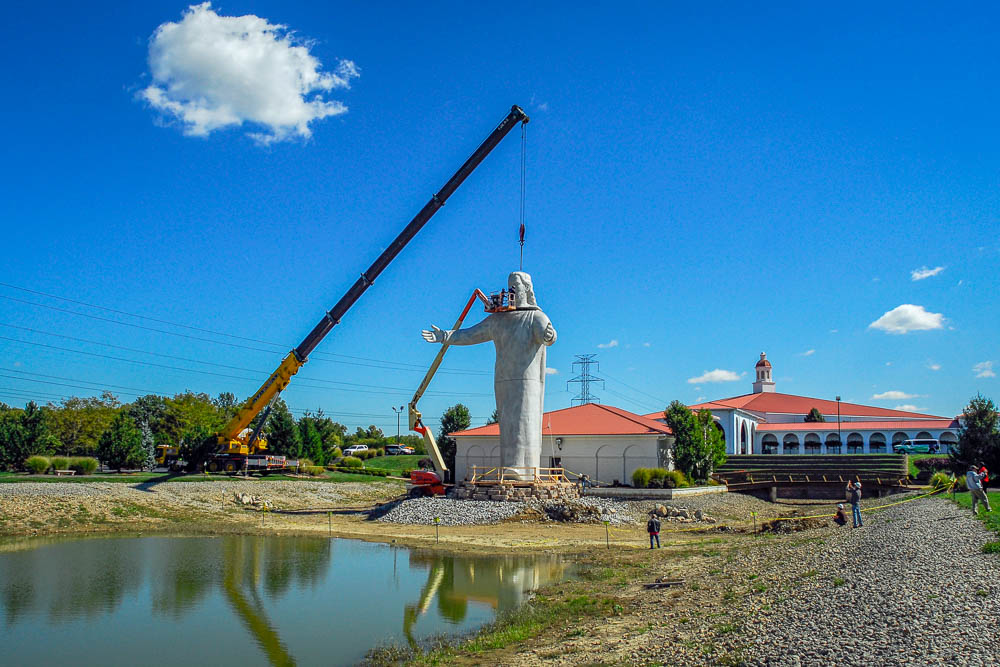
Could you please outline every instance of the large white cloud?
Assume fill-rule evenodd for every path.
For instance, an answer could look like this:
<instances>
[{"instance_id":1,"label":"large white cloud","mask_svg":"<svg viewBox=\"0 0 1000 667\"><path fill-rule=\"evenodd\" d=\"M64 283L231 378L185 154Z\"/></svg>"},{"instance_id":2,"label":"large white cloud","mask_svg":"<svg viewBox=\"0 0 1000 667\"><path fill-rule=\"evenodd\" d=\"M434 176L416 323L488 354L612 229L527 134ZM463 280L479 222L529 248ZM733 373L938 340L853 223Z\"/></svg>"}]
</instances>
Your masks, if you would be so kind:
<instances>
[{"instance_id":1,"label":"large white cloud","mask_svg":"<svg viewBox=\"0 0 1000 667\"><path fill-rule=\"evenodd\" d=\"M249 134L260 143L268 143L294 137L308 138L311 134L309 124L316 120L345 113L348 108L339 101L324 99L323 94L335 89L348 88L351 80L359 75L357 66L350 60L340 60L333 72L323 72L321 62L309 52L309 44L298 39L285 27L254 15L220 16L206 2L188 7L180 21L162 23L150 38L148 60L153 83L140 92L140 97L160 112L181 122L187 135L206 136L216 130L246 123L259 127Z\"/></svg>"},{"instance_id":2,"label":"large white cloud","mask_svg":"<svg viewBox=\"0 0 1000 667\"><path fill-rule=\"evenodd\" d=\"M721 369L715 369L711 371L706 371L700 376L689 378L687 382L693 384L736 381L740 379L740 375L733 371Z\"/></svg>"},{"instance_id":3,"label":"large white cloud","mask_svg":"<svg viewBox=\"0 0 1000 667\"><path fill-rule=\"evenodd\" d=\"M885 313L875 321L870 324L869 328L879 329L892 334L905 334L911 331L939 329L943 328L944 314L928 312L923 306L908 304L903 304Z\"/></svg>"}]
</instances>

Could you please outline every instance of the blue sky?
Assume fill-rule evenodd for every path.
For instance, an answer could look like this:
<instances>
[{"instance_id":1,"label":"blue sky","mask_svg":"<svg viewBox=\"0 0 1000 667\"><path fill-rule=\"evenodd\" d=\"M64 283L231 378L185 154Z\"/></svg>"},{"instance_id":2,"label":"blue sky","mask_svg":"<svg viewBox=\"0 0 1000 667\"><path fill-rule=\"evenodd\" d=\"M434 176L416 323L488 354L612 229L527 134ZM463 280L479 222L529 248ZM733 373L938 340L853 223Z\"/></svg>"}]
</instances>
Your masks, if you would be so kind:
<instances>
[{"instance_id":1,"label":"blue sky","mask_svg":"<svg viewBox=\"0 0 1000 667\"><path fill-rule=\"evenodd\" d=\"M323 84L289 96L284 67L261 75L248 64L215 70L211 24L193 39L155 40L158 25L184 22L185 2L11 7L0 46L7 66L0 74L8 126L0 205L6 243L0 285L0 399L14 405L112 389L126 401L145 391L251 394L516 102L528 111L525 267L560 337L550 351L546 408L568 407L574 355L596 353L606 385L592 389L604 403L649 413L675 398L687 402L748 393L759 351L769 353L779 391L953 415L978 391L998 399L998 261L997 10L990 4L798 5L561 4L225 2L200 10L224 17L254 16L289 28L248 46L271 65L283 58ZM405 404L437 350L420 339L420 328L451 325L473 288L498 289L517 262L520 140L515 132L486 160L323 343L283 396L297 410L321 408L346 424L396 428L391 406ZM492 347L452 349L421 407L429 417L462 400L481 424L492 411ZM196 110L200 94L217 106ZM167 91L155 104L147 90ZM239 82L249 66L254 85Z\"/></svg>"}]
</instances>

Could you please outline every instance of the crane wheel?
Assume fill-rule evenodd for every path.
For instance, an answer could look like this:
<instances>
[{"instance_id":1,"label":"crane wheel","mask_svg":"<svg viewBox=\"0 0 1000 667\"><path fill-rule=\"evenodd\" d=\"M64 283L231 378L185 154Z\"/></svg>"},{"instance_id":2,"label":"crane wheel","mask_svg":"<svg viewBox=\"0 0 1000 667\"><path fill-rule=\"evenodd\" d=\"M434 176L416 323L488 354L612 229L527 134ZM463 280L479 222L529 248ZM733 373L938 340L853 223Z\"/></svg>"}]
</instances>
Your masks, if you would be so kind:
<instances>
[{"instance_id":1,"label":"crane wheel","mask_svg":"<svg viewBox=\"0 0 1000 667\"><path fill-rule=\"evenodd\" d=\"M220 468L217 461L211 461L206 467L208 472L218 472Z\"/></svg>"},{"instance_id":2,"label":"crane wheel","mask_svg":"<svg viewBox=\"0 0 1000 667\"><path fill-rule=\"evenodd\" d=\"M409 494L410 498L420 498L425 495L425 491L424 487L419 486L415 486L410 489Z\"/></svg>"}]
</instances>

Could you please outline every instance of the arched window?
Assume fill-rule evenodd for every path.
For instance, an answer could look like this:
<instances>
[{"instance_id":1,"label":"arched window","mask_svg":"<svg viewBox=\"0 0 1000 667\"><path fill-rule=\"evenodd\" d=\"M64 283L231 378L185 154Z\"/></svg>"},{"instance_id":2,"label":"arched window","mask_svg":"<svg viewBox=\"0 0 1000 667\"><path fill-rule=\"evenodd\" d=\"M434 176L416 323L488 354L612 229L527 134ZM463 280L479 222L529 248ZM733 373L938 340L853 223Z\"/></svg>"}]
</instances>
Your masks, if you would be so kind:
<instances>
[{"instance_id":1,"label":"arched window","mask_svg":"<svg viewBox=\"0 0 1000 667\"><path fill-rule=\"evenodd\" d=\"M778 442L776 436L768 433L763 436L761 441L762 449L762 454L778 454Z\"/></svg>"},{"instance_id":2,"label":"arched window","mask_svg":"<svg viewBox=\"0 0 1000 667\"><path fill-rule=\"evenodd\" d=\"M820 454L822 449L822 444L819 436L815 433L808 433L804 439L804 454Z\"/></svg>"},{"instance_id":3,"label":"arched window","mask_svg":"<svg viewBox=\"0 0 1000 667\"><path fill-rule=\"evenodd\" d=\"M869 453L886 453L886 438L884 434L880 433L873 433L869 438Z\"/></svg>"},{"instance_id":4,"label":"arched window","mask_svg":"<svg viewBox=\"0 0 1000 667\"><path fill-rule=\"evenodd\" d=\"M893 434L891 444L892 444L893 452L895 452L898 445L909 439L908 433L902 432L897 432Z\"/></svg>"},{"instance_id":5,"label":"arched window","mask_svg":"<svg viewBox=\"0 0 1000 667\"><path fill-rule=\"evenodd\" d=\"M934 439L930 433L925 431L920 431L916 436L915 440L930 440Z\"/></svg>"},{"instance_id":6,"label":"arched window","mask_svg":"<svg viewBox=\"0 0 1000 667\"><path fill-rule=\"evenodd\" d=\"M945 431L940 435L939 439L942 446L942 454L946 454L957 449L958 438L953 432Z\"/></svg>"},{"instance_id":7,"label":"arched window","mask_svg":"<svg viewBox=\"0 0 1000 667\"><path fill-rule=\"evenodd\" d=\"M829 433L826 438L826 448L827 454L841 454L841 442L838 433Z\"/></svg>"},{"instance_id":8,"label":"arched window","mask_svg":"<svg viewBox=\"0 0 1000 667\"><path fill-rule=\"evenodd\" d=\"M741 425L740 443L740 447L739 454L749 454L748 442L748 438L746 424L744 421Z\"/></svg>"},{"instance_id":9,"label":"arched window","mask_svg":"<svg viewBox=\"0 0 1000 667\"><path fill-rule=\"evenodd\" d=\"M782 454L799 454L799 441L797 436L792 433L784 435Z\"/></svg>"},{"instance_id":10,"label":"arched window","mask_svg":"<svg viewBox=\"0 0 1000 667\"><path fill-rule=\"evenodd\" d=\"M852 432L847 436L847 454L859 454L864 452L864 442L863 437L860 433Z\"/></svg>"}]
</instances>

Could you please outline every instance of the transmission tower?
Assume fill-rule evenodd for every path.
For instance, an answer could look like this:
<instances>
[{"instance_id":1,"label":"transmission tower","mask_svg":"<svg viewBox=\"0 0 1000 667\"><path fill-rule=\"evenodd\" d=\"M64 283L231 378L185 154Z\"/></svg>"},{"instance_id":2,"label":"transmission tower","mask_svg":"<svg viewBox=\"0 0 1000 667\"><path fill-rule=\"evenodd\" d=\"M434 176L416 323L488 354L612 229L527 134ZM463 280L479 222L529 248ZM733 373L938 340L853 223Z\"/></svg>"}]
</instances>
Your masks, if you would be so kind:
<instances>
[{"instance_id":1,"label":"transmission tower","mask_svg":"<svg viewBox=\"0 0 1000 667\"><path fill-rule=\"evenodd\" d=\"M591 374L591 366L596 366L595 370L599 371L599 363L595 360L596 354L590 354L586 355L575 355L577 360L572 365L575 373L577 365L581 367L578 375L567 382L567 390L570 383L579 383L581 386L579 394L572 399L572 405L581 405L591 403L600 403L599 397L592 395L590 391L590 384L600 382L603 390L605 384L603 379Z\"/></svg>"}]
</instances>

